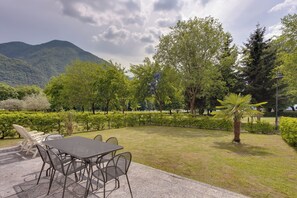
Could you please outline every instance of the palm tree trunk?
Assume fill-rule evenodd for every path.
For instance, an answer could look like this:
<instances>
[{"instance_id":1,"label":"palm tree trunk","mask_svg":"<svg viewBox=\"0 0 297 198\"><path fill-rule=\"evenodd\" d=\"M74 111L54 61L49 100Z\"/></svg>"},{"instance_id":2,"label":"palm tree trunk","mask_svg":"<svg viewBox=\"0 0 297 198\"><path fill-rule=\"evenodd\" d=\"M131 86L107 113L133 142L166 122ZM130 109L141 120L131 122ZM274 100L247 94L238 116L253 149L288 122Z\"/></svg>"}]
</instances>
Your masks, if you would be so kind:
<instances>
[{"instance_id":1,"label":"palm tree trunk","mask_svg":"<svg viewBox=\"0 0 297 198\"><path fill-rule=\"evenodd\" d=\"M241 122L239 121L234 121L234 137L233 142L240 143L240 130Z\"/></svg>"}]
</instances>

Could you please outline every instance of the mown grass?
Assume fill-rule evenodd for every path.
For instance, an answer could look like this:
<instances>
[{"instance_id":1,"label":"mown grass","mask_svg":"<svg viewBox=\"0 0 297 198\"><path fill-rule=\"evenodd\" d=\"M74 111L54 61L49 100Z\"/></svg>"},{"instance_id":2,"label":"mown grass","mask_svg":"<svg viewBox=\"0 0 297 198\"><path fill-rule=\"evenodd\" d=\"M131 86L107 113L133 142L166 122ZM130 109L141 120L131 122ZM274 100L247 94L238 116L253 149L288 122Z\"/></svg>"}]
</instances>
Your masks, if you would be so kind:
<instances>
[{"instance_id":1,"label":"mown grass","mask_svg":"<svg viewBox=\"0 0 297 198\"><path fill-rule=\"evenodd\" d=\"M108 137L114 136L118 138L120 145L124 146L124 151L131 151L133 155L133 161L203 182L253 197L297 197L297 154L296 150L290 147L283 141L279 135L263 135L244 133L241 134L242 144L237 145L230 143L233 137L232 132L184 128L164 127L135 127L131 128L125 128L75 134L84 137L91 138L100 133L105 141Z\"/></svg>"}]
</instances>

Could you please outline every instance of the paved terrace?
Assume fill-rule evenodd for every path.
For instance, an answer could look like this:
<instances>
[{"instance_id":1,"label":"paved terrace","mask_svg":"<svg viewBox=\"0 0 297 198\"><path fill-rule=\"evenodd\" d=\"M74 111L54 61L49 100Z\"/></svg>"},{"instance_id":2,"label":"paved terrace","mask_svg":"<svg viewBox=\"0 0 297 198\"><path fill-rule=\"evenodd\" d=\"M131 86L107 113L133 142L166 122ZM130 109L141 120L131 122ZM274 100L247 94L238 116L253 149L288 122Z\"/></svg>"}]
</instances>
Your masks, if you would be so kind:
<instances>
[{"instance_id":1,"label":"paved terrace","mask_svg":"<svg viewBox=\"0 0 297 198\"><path fill-rule=\"evenodd\" d=\"M40 185L36 185L38 174L42 165L42 161L40 157L33 158L32 160L31 155L26 155L22 152L19 152L19 147L0 149L0 198L8 197L9 198L28 198L47 197L51 198L56 197L61 197L62 193L64 177L59 173L55 179L49 195L46 195L48 189L49 177L46 177L44 172L39 184ZM172 174L140 164L132 162L128 173L133 194L135 198L185 198L197 198L201 197L218 198L226 197L231 198L243 198L245 196L219 188ZM67 187L65 193L65 197L83 197L85 182L79 183L74 183L74 178L67 179ZM117 190L112 192L108 197L115 198L130 197L129 189L124 176L120 180L121 187ZM88 196L90 197L103 197L103 194L99 188L99 191L94 192ZM107 185L107 190L113 188L114 182Z\"/></svg>"}]
</instances>

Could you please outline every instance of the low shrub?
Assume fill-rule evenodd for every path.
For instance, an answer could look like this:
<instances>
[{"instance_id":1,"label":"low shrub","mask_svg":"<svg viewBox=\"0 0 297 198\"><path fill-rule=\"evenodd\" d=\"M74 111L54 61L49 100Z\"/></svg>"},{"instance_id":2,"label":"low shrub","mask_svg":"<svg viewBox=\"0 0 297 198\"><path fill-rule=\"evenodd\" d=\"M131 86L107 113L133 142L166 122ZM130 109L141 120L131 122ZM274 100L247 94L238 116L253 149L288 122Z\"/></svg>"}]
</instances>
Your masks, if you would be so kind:
<instances>
[{"instance_id":1,"label":"low shrub","mask_svg":"<svg viewBox=\"0 0 297 198\"><path fill-rule=\"evenodd\" d=\"M296 147L297 147L297 118L282 117L280 121L280 129L282 138L290 145Z\"/></svg>"},{"instance_id":2,"label":"low shrub","mask_svg":"<svg viewBox=\"0 0 297 198\"><path fill-rule=\"evenodd\" d=\"M247 123L244 125L244 129L249 132L251 133L264 134L273 134L275 133L274 126L273 127L270 123L262 121L257 121L256 123L252 122Z\"/></svg>"}]
</instances>

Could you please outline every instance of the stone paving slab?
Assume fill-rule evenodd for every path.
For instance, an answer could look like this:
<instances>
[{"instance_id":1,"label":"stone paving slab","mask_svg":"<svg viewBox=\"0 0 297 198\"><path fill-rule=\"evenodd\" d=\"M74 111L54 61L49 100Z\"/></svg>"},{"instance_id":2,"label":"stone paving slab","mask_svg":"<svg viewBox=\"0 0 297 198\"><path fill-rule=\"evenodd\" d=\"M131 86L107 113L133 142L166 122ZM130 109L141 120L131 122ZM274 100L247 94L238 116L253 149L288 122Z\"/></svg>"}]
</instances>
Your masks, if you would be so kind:
<instances>
[{"instance_id":1,"label":"stone paving slab","mask_svg":"<svg viewBox=\"0 0 297 198\"><path fill-rule=\"evenodd\" d=\"M197 198L201 197L206 198L220 198L224 197L229 198L244 198L245 196L206 184L185 178L140 164L132 162L128 175L130 180L130 184L133 192L133 197L138 198ZM46 197L49 181L49 177L45 177L45 171L39 185L36 185L37 179L42 163L40 156L32 160L31 156L15 150L9 150L5 152L0 150L0 198L23 198L48 197L52 198L57 197L61 197L62 193L64 177L60 174L55 178L50 194ZM71 177L67 183L67 189L65 192L65 197L82 197L84 190L85 182L79 183L74 183L74 177ZM115 198L121 198L130 197L128 185L125 177L121 177L120 180L121 187L111 193L108 197ZM90 198L95 197L103 197L102 189L99 188L99 191L92 192L89 196ZM114 181L107 185L107 189L112 189L114 185Z\"/></svg>"}]
</instances>

